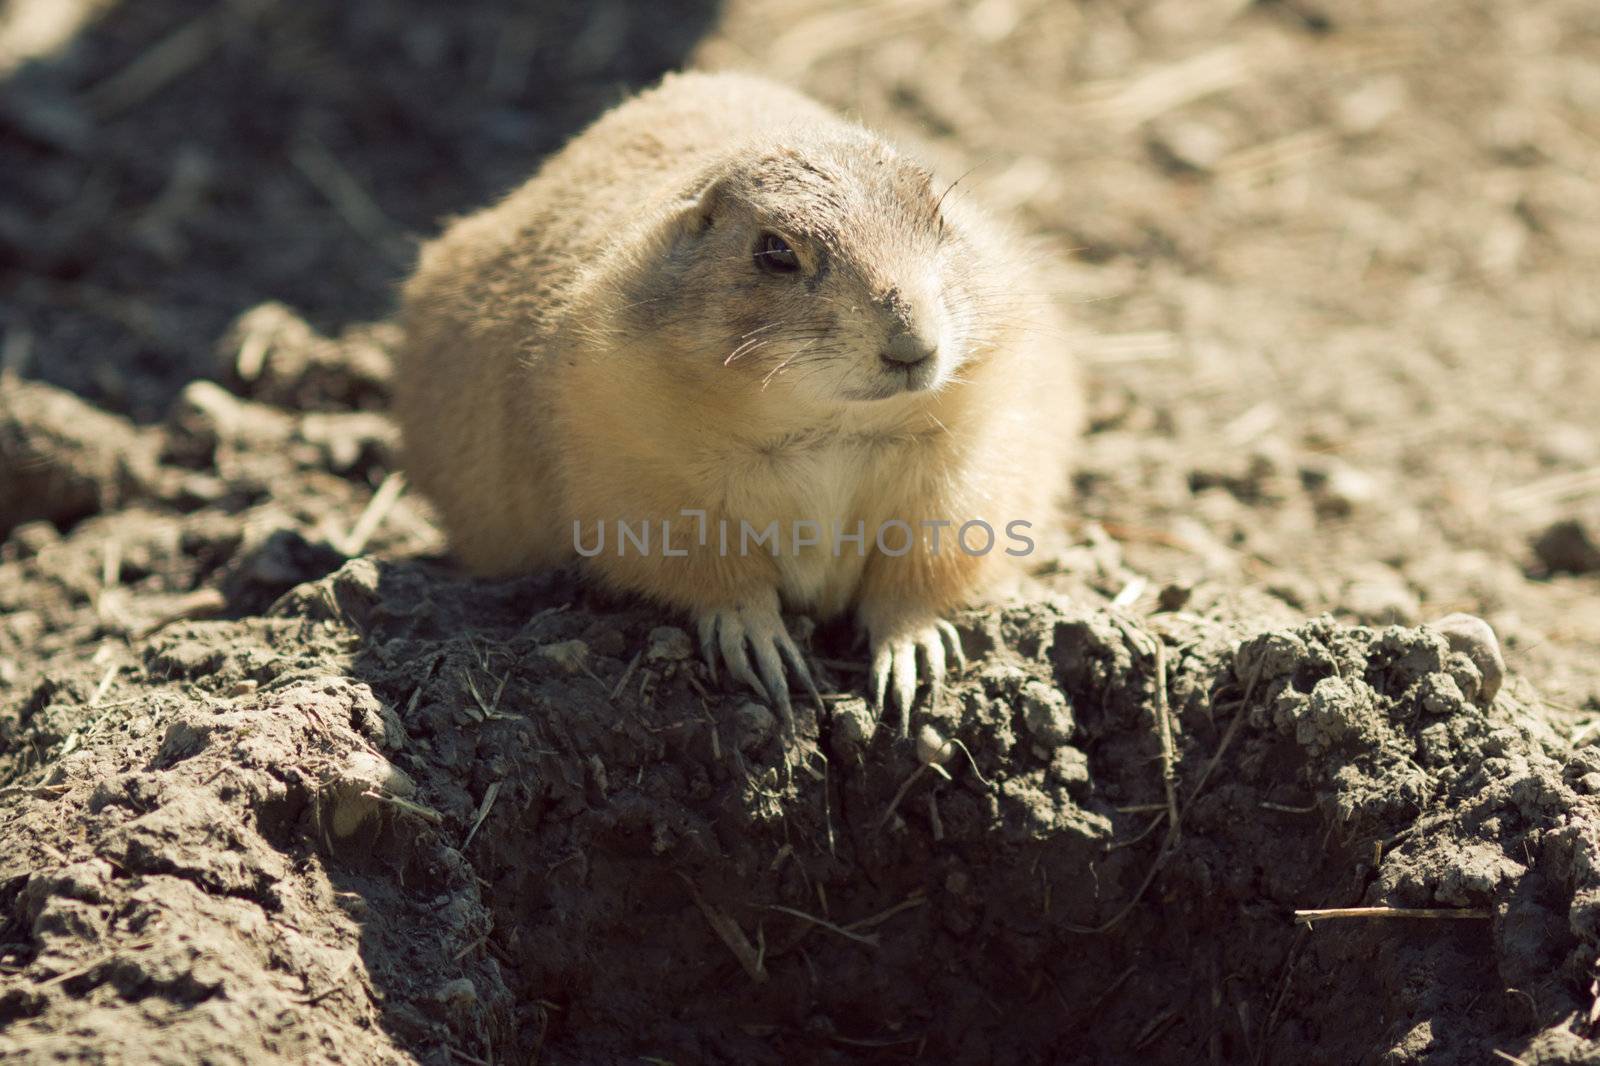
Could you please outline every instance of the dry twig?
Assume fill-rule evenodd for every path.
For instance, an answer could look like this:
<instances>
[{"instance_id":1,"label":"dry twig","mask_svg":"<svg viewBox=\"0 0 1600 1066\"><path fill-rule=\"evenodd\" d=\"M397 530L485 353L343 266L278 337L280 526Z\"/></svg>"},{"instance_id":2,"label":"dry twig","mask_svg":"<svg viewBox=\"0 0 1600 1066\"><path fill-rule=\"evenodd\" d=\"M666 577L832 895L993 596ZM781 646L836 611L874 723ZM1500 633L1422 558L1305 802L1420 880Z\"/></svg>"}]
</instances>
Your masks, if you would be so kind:
<instances>
[{"instance_id":1,"label":"dry twig","mask_svg":"<svg viewBox=\"0 0 1600 1066\"><path fill-rule=\"evenodd\" d=\"M1294 911L1295 920L1311 926L1317 920L1352 918L1396 918L1441 920L1446 919L1487 919L1492 916L1486 908L1411 908L1380 906L1307 909Z\"/></svg>"}]
</instances>

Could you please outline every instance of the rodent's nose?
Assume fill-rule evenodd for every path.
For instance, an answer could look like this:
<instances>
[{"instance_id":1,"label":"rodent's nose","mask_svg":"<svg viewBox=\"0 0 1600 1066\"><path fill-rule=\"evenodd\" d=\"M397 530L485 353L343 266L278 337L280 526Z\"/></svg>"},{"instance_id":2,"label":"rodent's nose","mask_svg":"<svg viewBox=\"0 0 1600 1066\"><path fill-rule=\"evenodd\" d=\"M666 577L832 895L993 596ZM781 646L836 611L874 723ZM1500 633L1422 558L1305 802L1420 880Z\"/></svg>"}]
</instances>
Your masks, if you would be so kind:
<instances>
[{"instance_id":1,"label":"rodent's nose","mask_svg":"<svg viewBox=\"0 0 1600 1066\"><path fill-rule=\"evenodd\" d=\"M882 354L885 361L901 366L908 367L921 363L934 355L937 348L935 343L910 330L904 330L895 334L889 341Z\"/></svg>"}]
</instances>

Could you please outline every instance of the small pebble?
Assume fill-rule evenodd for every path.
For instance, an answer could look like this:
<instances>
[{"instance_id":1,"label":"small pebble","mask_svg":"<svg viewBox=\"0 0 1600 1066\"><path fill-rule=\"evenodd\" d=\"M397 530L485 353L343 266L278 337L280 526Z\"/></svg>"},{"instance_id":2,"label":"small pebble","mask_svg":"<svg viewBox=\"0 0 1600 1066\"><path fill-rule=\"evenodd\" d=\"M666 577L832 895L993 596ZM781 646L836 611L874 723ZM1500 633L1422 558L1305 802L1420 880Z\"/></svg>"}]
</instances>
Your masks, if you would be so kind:
<instances>
[{"instance_id":1,"label":"small pebble","mask_svg":"<svg viewBox=\"0 0 1600 1066\"><path fill-rule=\"evenodd\" d=\"M773 734L777 727L777 719L768 707L753 701L746 701L739 706L735 713L736 732L735 743L738 749L743 752L748 752L763 745Z\"/></svg>"},{"instance_id":2,"label":"small pebble","mask_svg":"<svg viewBox=\"0 0 1600 1066\"><path fill-rule=\"evenodd\" d=\"M475 986L471 980L463 977L448 981L440 985L434 993L435 999L442 1004L457 1009L470 1007L477 999Z\"/></svg>"},{"instance_id":3,"label":"small pebble","mask_svg":"<svg viewBox=\"0 0 1600 1066\"><path fill-rule=\"evenodd\" d=\"M1211 171L1229 151L1228 138L1213 126L1199 121L1170 121L1160 124L1151 137L1151 146L1156 152L1176 167L1203 172Z\"/></svg>"},{"instance_id":4,"label":"small pebble","mask_svg":"<svg viewBox=\"0 0 1600 1066\"><path fill-rule=\"evenodd\" d=\"M917 758L922 764L945 765L954 755L954 743L944 738L931 724L924 724L919 731L917 737Z\"/></svg>"},{"instance_id":5,"label":"small pebble","mask_svg":"<svg viewBox=\"0 0 1600 1066\"><path fill-rule=\"evenodd\" d=\"M1477 701L1482 705L1491 704L1501 686L1505 672L1505 664L1497 638L1492 628L1482 618L1464 613L1453 613L1429 624L1429 627L1444 636L1451 650L1465 654L1476 666L1482 679Z\"/></svg>"},{"instance_id":6,"label":"small pebble","mask_svg":"<svg viewBox=\"0 0 1600 1066\"><path fill-rule=\"evenodd\" d=\"M1339 517L1347 516L1373 501L1379 495L1376 481L1370 474L1342 463L1330 460L1326 460L1301 470L1302 481L1311 492L1313 505L1320 516Z\"/></svg>"},{"instance_id":7,"label":"small pebble","mask_svg":"<svg viewBox=\"0 0 1600 1066\"><path fill-rule=\"evenodd\" d=\"M1333 118L1343 132L1355 135L1367 134L1375 130L1406 104L1405 82L1397 76L1377 76L1362 80L1358 88L1345 94L1336 101Z\"/></svg>"}]
</instances>

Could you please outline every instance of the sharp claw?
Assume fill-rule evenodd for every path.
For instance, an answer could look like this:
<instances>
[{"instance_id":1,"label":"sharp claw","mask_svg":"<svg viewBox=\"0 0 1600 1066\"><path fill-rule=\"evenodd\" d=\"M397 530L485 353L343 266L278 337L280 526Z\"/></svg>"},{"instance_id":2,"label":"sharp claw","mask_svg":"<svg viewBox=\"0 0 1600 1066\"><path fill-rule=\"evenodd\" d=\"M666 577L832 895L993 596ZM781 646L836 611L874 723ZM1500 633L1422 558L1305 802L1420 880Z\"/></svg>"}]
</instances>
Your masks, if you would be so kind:
<instances>
[{"instance_id":1,"label":"sharp claw","mask_svg":"<svg viewBox=\"0 0 1600 1066\"><path fill-rule=\"evenodd\" d=\"M807 664L800 650L785 631L779 638L779 647L807 691L819 713L823 713L825 709L820 695Z\"/></svg>"},{"instance_id":2,"label":"sharp claw","mask_svg":"<svg viewBox=\"0 0 1600 1066\"><path fill-rule=\"evenodd\" d=\"M775 701L783 736L787 738L793 738L796 733L796 729L792 707L789 695L785 687L780 687L775 688L779 695Z\"/></svg>"},{"instance_id":3,"label":"sharp claw","mask_svg":"<svg viewBox=\"0 0 1600 1066\"><path fill-rule=\"evenodd\" d=\"M967 663L956 627L941 619L936 619L909 629L894 628L874 641L872 676L875 709L881 718L887 702L892 702L899 714L902 735L908 735L920 682L926 681L928 704L931 709L940 708L945 690L945 679L952 658L960 670L966 670Z\"/></svg>"},{"instance_id":4,"label":"sharp claw","mask_svg":"<svg viewBox=\"0 0 1600 1066\"><path fill-rule=\"evenodd\" d=\"M945 673L947 664L944 647L939 634L930 632L920 643L927 665L930 680L940 680Z\"/></svg>"},{"instance_id":5,"label":"sharp claw","mask_svg":"<svg viewBox=\"0 0 1600 1066\"><path fill-rule=\"evenodd\" d=\"M806 689L814 707L820 715L826 713L826 708L821 695L808 669L801 669L799 673L803 684Z\"/></svg>"},{"instance_id":6,"label":"sharp claw","mask_svg":"<svg viewBox=\"0 0 1600 1066\"><path fill-rule=\"evenodd\" d=\"M911 712L914 702L917 681L915 643L905 642L895 649L893 660L893 677L896 705L900 715L902 736L908 736Z\"/></svg>"},{"instance_id":7,"label":"sharp claw","mask_svg":"<svg viewBox=\"0 0 1600 1066\"><path fill-rule=\"evenodd\" d=\"M743 679L761 699L770 704L776 704L776 698L765 684L761 683L758 676L751 672Z\"/></svg>"},{"instance_id":8,"label":"sharp claw","mask_svg":"<svg viewBox=\"0 0 1600 1066\"><path fill-rule=\"evenodd\" d=\"M720 642L722 654L731 676L754 690L764 701L771 702L771 698L760 680L752 669L745 648L745 634L743 625L731 620L730 623L720 627Z\"/></svg>"},{"instance_id":9,"label":"sharp claw","mask_svg":"<svg viewBox=\"0 0 1600 1066\"><path fill-rule=\"evenodd\" d=\"M927 661L929 688L929 708L938 710L943 688L943 681L946 670L945 651L940 631L936 631L929 634L922 644L924 654Z\"/></svg>"},{"instance_id":10,"label":"sharp claw","mask_svg":"<svg viewBox=\"0 0 1600 1066\"><path fill-rule=\"evenodd\" d=\"M741 665L741 669L734 671L735 678L749 686L764 702L773 703L773 698L759 678L750 668L747 663Z\"/></svg>"},{"instance_id":11,"label":"sharp claw","mask_svg":"<svg viewBox=\"0 0 1600 1066\"><path fill-rule=\"evenodd\" d=\"M806 660L784 627L775 602L770 609L757 605L709 611L697 620L701 651L714 682L718 680L718 660L725 664L728 678L747 686L764 701L779 710L786 731L792 736L794 728L787 669L799 677L820 713L825 709Z\"/></svg>"},{"instance_id":12,"label":"sharp claw","mask_svg":"<svg viewBox=\"0 0 1600 1066\"><path fill-rule=\"evenodd\" d=\"M892 651L887 645L875 652L872 668L874 690L873 709L881 720L885 706L885 700L892 664Z\"/></svg>"},{"instance_id":13,"label":"sharp claw","mask_svg":"<svg viewBox=\"0 0 1600 1066\"><path fill-rule=\"evenodd\" d=\"M959 672L965 672L967 665L959 633L951 622L941 619L935 622L937 629L948 641Z\"/></svg>"},{"instance_id":14,"label":"sharp claw","mask_svg":"<svg viewBox=\"0 0 1600 1066\"><path fill-rule=\"evenodd\" d=\"M766 639L764 634L753 634L751 643L760 677L769 693L777 700L783 703L788 702L788 687L782 661L774 643Z\"/></svg>"}]
</instances>

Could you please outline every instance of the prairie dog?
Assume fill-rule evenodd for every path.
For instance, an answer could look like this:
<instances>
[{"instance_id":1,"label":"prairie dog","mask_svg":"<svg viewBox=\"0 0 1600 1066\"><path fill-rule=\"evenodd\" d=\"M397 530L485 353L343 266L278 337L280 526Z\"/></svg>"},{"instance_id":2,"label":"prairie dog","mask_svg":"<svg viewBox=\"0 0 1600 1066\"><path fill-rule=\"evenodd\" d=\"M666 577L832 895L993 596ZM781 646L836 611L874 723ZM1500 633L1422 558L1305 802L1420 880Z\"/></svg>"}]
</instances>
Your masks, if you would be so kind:
<instances>
[{"instance_id":1,"label":"prairie dog","mask_svg":"<svg viewBox=\"0 0 1600 1066\"><path fill-rule=\"evenodd\" d=\"M1013 237L880 138L795 92L747 75L681 73L607 112L500 203L456 222L426 247L404 292L395 402L410 479L435 503L458 558L482 575L521 573L577 558L599 580L693 615L705 657L789 713L788 674L816 687L780 616L783 606L824 618L852 610L870 640L872 693L880 713L890 692L906 727L922 675L936 701L954 633L944 615L983 592L1030 536L1049 521L1081 410L1077 380L1052 308L1038 299L1039 277ZM749 537L777 523L779 543Z\"/></svg>"}]
</instances>

